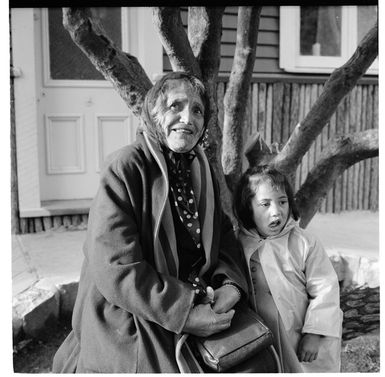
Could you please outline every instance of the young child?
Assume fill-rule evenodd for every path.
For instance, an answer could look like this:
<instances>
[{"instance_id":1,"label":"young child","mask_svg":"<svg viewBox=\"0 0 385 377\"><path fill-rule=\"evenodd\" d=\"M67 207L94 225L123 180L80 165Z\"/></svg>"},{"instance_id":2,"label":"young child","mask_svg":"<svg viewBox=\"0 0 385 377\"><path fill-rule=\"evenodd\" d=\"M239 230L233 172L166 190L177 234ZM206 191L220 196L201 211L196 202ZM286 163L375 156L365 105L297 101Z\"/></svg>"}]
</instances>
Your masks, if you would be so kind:
<instances>
[{"instance_id":1,"label":"young child","mask_svg":"<svg viewBox=\"0 0 385 377\"><path fill-rule=\"evenodd\" d=\"M275 169L265 166L248 169L242 176L234 194L234 210L240 226L239 237L242 244L248 266L251 302L254 308L261 316L272 331L275 339L275 347L281 359L283 372L289 373L312 372L339 372L342 325L342 314L339 303L339 286L337 276L327 255L319 241L297 225L298 213L295 207L292 189L286 177Z\"/></svg>"}]
</instances>

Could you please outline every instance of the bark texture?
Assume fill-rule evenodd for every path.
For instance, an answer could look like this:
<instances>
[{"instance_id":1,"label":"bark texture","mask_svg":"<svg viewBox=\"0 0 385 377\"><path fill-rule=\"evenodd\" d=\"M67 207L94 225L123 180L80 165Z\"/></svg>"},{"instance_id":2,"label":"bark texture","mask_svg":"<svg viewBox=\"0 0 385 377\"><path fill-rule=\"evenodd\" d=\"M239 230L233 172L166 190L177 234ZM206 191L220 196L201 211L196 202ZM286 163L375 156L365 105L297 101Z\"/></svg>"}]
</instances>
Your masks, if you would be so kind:
<instances>
[{"instance_id":1,"label":"bark texture","mask_svg":"<svg viewBox=\"0 0 385 377\"><path fill-rule=\"evenodd\" d=\"M205 152L216 173L221 189L221 199L226 213L232 215L231 206L231 195L226 183L221 163L222 141L222 132L218 123L218 113L216 93L216 86L220 62L220 53L222 29L222 18L225 7L216 7L212 8L202 7L190 7L188 15L188 37L195 57L199 65L204 83L210 99L209 109L205 110L210 112L206 138L204 145Z\"/></svg>"},{"instance_id":2,"label":"bark texture","mask_svg":"<svg viewBox=\"0 0 385 377\"><path fill-rule=\"evenodd\" d=\"M274 164L277 168L290 175L294 172L303 157L337 108L342 99L348 94L361 78L378 55L378 27L377 22L360 43L352 57L341 67L333 71L325 85L322 93L303 120L295 128L287 143L275 159Z\"/></svg>"},{"instance_id":3,"label":"bark texture","mask_svg":"<svg viewBox=\"0 0 385 377\"><path fill-rule=\"evenodd\" d=\"M373 157L378 155L378 129L372 129L353 134L341 136L333 140L322 153L320 158L317 164L309 173L304 183L295 195L295 199L301 214L300 226L305 228L317 211L319 207L337 178L342 172L354 164L362 160Z\"/></svg>"},{"instance_id":4,"label":"bark texture","mask_svg":"<svg viewBox=\"0 0 385 377\"><path fill-rule=\"evenodd\" d=\"M153 23L157 30L165 50L169 58L173 71L183 71L191 73L201 78L201 71L198 63L194 56L186 33L184 29L180 14L180 9L177 7L155 7L153 10Z\"/></svg>"},{"instance_id":5,"label":"bark texture","mask_svg":"<svg viewBox=\"0 0 385 377\"><path fill-rule=\"evenodd\" d=\"M111 82L129 108L136 116L140 117L143 100L146 93L151 88L152 84L136 57L124 52L115 45L106 35L102 26L93 19L89 8L63 8L63 24L70 34L73 40L102 74L105 78Z\"/></svg>"},{"instance_id":6,"label":"bark texture","mask_svg":"<svg viewBox=\"0 0 385 377\"><path fill-rule=\"evenodd\" d=\"M255 62L261 7L239 7L238 16L236 49L232 69L227 90L224 99L224 115L222 165L229 189L233 190L234 186L238 180L242 172L243 131L247 99L249 94L250 82Z\"/></svg>"},{"instance_id":7,"label":"bark texture","mask_svg":"<svg viewBox=\"0 0 385 377\"><path fill-rule=\"evenodd\" d=\"M222 18L225 7L216 7L212 8L202 7L190 7L188 14L188 37L192 50L201 70L203 80L213 82L217 77L220 64L220 45L222 33Z\"/></svg>"},{"instance_id":8,"label":"bark texture","mask_svg":"<svg viewBox=\"0 0 385 377\"><path fill-rule=\"evenodd\" d=\"M267 145L264 140L259 133L258 133L251 137L248 145L245 150L245 154L248 160L250 166L254 166L263 165L269 164L272 159L274 159L277 154L277 150L274 144L270 146Z\"/></svg>"}]
</instances>

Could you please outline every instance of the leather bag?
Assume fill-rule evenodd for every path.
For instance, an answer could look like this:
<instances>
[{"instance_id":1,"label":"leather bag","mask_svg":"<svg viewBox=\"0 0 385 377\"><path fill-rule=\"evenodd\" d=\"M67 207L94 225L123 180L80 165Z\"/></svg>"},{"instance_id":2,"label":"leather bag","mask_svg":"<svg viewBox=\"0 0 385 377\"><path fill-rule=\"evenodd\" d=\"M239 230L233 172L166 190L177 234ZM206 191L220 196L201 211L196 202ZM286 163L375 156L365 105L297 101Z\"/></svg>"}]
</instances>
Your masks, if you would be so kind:
<instances>
[{"instance_id":1,"label":"leather bag","mask_svg":"<svg viewBox=\"0 0 385 377\"><path fill-rule=\"evenodd\" d=\"M246 305L236 306L234 316L230 327L222 332L214 334L208 337L190 337L190 341L198 354L198 358L213 372L224 372L250 358L254 356L259 352L269 347L273 344L273 336L271 331L263 322L260 316Z\"/></svg>"}]
</instances>

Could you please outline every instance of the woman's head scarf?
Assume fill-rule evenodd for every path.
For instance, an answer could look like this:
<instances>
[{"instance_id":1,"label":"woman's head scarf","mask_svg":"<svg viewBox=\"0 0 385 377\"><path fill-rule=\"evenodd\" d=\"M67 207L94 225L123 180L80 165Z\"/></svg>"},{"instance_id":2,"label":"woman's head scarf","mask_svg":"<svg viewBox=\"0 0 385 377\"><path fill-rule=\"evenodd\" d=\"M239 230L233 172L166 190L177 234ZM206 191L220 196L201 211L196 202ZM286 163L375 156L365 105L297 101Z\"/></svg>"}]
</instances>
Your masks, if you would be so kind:
<instances>
[{"instance_id":1,"label":"woman's head scarf","mask_svg":"<svg viewBox=\"0 0 385 377\"><path fill-rule=\"evenodd\" d=\"M143 127L149 135L156 139L161 146L167 146L165 135L161 125L156 120L153 113L155 106L160 95L164 95L168 90L167 82L171 80L180 80L189 83L197 92L201 97L204 107L204 129L201 137L198 142L199 143L204 136L207 127L209 116L209 99L203 84L197 77L185 72L169 72L160 78L148 92L147 92L142 109Z\"/></svg>"}]
</instances>

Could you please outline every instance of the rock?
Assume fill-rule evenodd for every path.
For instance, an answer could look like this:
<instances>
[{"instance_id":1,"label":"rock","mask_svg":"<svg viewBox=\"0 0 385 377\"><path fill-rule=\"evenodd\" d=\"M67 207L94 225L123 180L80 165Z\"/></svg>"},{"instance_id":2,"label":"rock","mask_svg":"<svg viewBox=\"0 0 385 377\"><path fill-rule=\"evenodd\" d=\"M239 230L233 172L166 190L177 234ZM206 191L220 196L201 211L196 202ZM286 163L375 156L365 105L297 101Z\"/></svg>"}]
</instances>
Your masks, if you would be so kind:
<instances>
[{"instance_id":1,"label":"rock","mask_svg":"<svg viewBox=\"0 0 385 377\"><path fill-rule=\"evenodd\" d=\"M375 313L377 314L370 314L364 315L361 317L361 321L365 323L370 322L376 322L380 320L379 313Z\"/></svg>"},{"instance_id":2,"label":"rock","mask_svg":"<svg viewBox=\"0 0 385 377\"><path fill-rule=\"evenodd\" d=\"M59 315L59 296L55 287L43 280L42 280L26 291L16 296L13 302L13 324L16 326L22 322L22 330L25 335L31 337L39 337L46 327L52 322L57 320Z\"/></svg>"},{"instance_id":3,"label":"rock","mask_svg":"<svg viewBox=\"0 0 385 377\"><path fill-rule=\"evenodd\" d=\"M362 257L352 256L338 253L329 256L330 260L335 270L343 288L354 286L367 286L371 288L379 287L379 265L378 261Z\"/></svg>"},{"instance_id":4,"label":"rock","mask_svg":"<svg viewBox=\"0 0 385 377\"><path fill-rule=\"evenodd\" d=\"M341 296L340 300L341 308L344 313L343 328L343 339L350 339L362 335L379 328L380 318L379 287L374 288L366 287L349 287L351 288L341 290Z\"/></svg>"},{"instance_id":5,"label":"rock","mask_svg":"<svg viewBox=\"0 0 385 377\"><path fill-rule=\"evenodd\" d=\"M72 315L72 313L78 289L78 282L71 282L69 283L61 284L56 287L58 288L60 295L60 318L64 317L68 317Z\"/></svg>"},{"instance_id":6,"label":"rock","mask_svg":"<svg viewBox=\"0 0 385 377\"><path fill-rule=\"evenodd\" d=\"M350 310L343 310L344 312L344 318L355 318L359 316L359 314L358 310L354 309Z\"/></svg>"},{"instance_id":7,"label":"rock","mask_svg":"<svg viewBox=\"0 0 385 377\"><path fill-rule=\"evenodd\" d=\"M349 297L349 301L347 301L346 300L345 305L352 308L359 308L366 305L364 301L360 299L355 301L351 300L352 298L353 297Z\"/></svg>"},{"instance_id":8,"label":"rock","mask_svg":"<svg viewBox=\"0 0 385 377\"><path fill-rule=\"evenodd\" d=\"M23 319L13 314L12 321L13 342L15 345L23 336Z\"/></svg>"}]
</instances>

